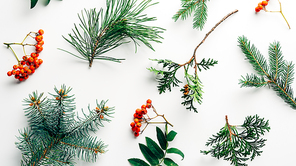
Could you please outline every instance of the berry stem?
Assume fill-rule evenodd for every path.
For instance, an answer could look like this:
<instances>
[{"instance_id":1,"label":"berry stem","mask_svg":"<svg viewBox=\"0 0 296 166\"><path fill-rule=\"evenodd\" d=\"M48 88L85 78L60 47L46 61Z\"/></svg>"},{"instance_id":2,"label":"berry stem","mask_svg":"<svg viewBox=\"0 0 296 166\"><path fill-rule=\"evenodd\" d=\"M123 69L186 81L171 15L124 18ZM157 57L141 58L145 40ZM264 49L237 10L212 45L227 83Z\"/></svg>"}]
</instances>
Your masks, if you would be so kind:
<instances>
[{"instance_id":1,"label":"berry stem","mask_svg":"<svg viewBox=\"0 0 296 166\"><path fill-rule=\"evenodd\" d=\"M9 49L11 49L11 50L13 53L18 62L19 65L20 63L20 61L15 52L10 45L10 44L3 43L6 44Z\"/></svg>"},{"instance_id":2,"label":"berry stem","mask_svg":"<svg viewBox=\"0 0 296 166\"><path fill-rule=\"evenodd\" d=\"M291 28L287 20L282 11L282 6L280 1L278 0L280 8L280 10L278 11L268 11L264 6L264 11L267 12L275 13L276 12L281 13L282 16L286 22L290 30Z\"/></svg>"}]
</instances>

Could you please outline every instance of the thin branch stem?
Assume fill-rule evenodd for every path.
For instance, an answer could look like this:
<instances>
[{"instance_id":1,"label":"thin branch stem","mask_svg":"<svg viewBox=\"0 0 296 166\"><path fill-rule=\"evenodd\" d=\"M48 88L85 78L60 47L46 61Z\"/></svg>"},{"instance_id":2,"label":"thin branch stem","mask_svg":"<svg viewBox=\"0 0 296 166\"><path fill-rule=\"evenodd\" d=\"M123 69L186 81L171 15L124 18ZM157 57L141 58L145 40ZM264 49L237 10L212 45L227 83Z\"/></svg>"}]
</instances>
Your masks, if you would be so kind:
<instances>
[{"instance_id":1,"label":"thin branch stem","mask_svg":"<svg viewBox=\"0 0 296 166\"><path fill-rule=\"evenodd\" d=\"M290 30L291 28L287 20L282 11L282 6L280 1L278 0L280 6L280 10L278 11L268 11L265 6L263 9L266 13L267 12L275 13L276 12L281 14L287 24Z\"/></svg>"}]
</instances>

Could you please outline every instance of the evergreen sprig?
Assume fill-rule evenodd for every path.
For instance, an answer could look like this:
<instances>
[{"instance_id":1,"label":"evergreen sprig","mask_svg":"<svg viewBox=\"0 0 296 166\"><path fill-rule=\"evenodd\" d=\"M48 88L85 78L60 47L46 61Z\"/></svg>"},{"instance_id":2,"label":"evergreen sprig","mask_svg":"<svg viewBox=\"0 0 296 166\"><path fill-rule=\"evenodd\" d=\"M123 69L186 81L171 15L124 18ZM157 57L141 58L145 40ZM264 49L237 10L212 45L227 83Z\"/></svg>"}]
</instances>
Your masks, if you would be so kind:
<instances>
[{"instance_id":1,"label":"evergreen sprig","mask_svg":"<svg viewBox=\"0 0 296 166\"><path fill-rule=\"evenodd\" d=\"M69 93L72 89L62 85L60 91L55 87L55 93L51 95L53 99L43 98L43 93L40 94L36 91L29 95L29 98L24 99L25 110L25 114L28 118L29 126L20 132L19 140L16 144L18 149L20 149L22 153L21 165L26 166L53 165L58 166L71 165L75 164L73 160L76 156L88 162L93 162L97 160L98 153L103 154L106 150L106 145L95 137L90 136L89 131L96 132L99 128L104 126L102 122L109 122L111 116L114 112L114 107L110 108L106 105L107 101L101 101L100 104L97 100L97 105L95 109L88 107L89 114L83 113L84 117L78 117L75 120L74 110L76 109L74 101L74 95L70 95Z\"/></svg>"},{"instance_id":2,"label":"evergreen sprig","mask_svg":"<svg viewBox=\"0 0 296 166\"><path fill-rule=\"evenodd\" d=\"M239 12L236 10L227 15L222 19L206 34L204 38L197 46L194 50L193 56L186 63L182 64L177 63L167 59L164 60L160 59L149 59L155 61L159 64L162 64L162 69L158 69L151 67L147 69L152 72L153 72L157 75L156 79L159 84L157 87L160 94L166 91L171 91L172 87L178 87L181 82L176 76L177 71L181 68L184 68L184 75L186 82L185 86L180 90L183 94L182 98L185 100L181 104L187 107L185 108L191 110L197 113L198 112L195 106L194 107L194 102L202 103L202 84L198 76L198 71L201 72L203 68L205 71L219 62L211 58L207 59L203 58L200 62L197 61L196 54L197 50L204 42L210 33L214 31L216 27L234 13ZM192 75L190 69L194 69L194 73Z\"/></svg>"},{"instance_id":3,"label":"evergreen sprig","mask_svg":"<svg viewBox=\"0 0 296 166\"><path fill-rule=\"evenodd\" d=\"M239 166L247 166L246 161L250 159L252 161L256 156L260 156L262 152L261 148L265 146L266 139L261 138L264 134L270 130L269 121L265 121L264 118L261 118L257 115L253 116L247 116L243 124L238 126L230 125L226 115L226 123L224 127L220 129L218 133L210 138L206 144L206 146L211 146L212 148L207 151L202 151L200 152L206 155L209 154L213 157L218 159L222 158L225 160L230 161L232 165Z\"/></svg>"},{"instance_id":4,"label":"evergreen sprig","mask_svg":"<svg viewBox=\"0 0 296 166\"><path fill-rule=\"evenodd\" d=\"M39 0L31 0L30 7L31 9L35 7L38 1ZM48 5L49 4L51 0L45 0L45 5ZM61 1L63 0L59 0Z\"/></svg>"},{"instance_id":5,"label":"evergreen sprig","mask_svg":"<svg viewBox=\"0 0 296 166\"><path fill-rule=\"evenodd\" d=\"M143 25L148 22L155 21L156 17L148 17L143 13L145 9L158 3L150 4L152 0L143 0L136 6L137 0L106 0L106 8L105 12L102 8L98 11L95 9L85 10L78 16L81 22L78 27L75 23L74 25L73 34L69 34L69 39L63 36L64 39L69 43L78 51L79 55L63 50L64 51L80 59L88 61L91 68L94 59L111 61L116 62L120 62L125 59L120 59L102 55L109 51L129 42L127 39L134 42L136 49L140 44L140 42L144 44L151 49L154 50L150 42L154 42L161 43L160 39L162 39L159 33L163 33L164 29L159 27Z\"/></svg>"},{"instance_id":6,"label":"evergreen sprig","mask_svg":"<svg viewBox=\"0 0 296 166\"><path fill-rule=\"evenodd\" d=\"M187 19L190 16L194 13L193 24L193 28L202 30L206 22L207 18L207 1L211 1L209 0L181 0L181 5L182 7L178 11L172 18L176 21L180 18L183 20Z\"/></svg>"},{"instance_id":7,"label":"evergreen sprig","mask_svg":"<svg viewBox=\"0 0 296 166\"><path fill-rule=\"evenodd\" d=\"M294 98L293 91L291 85L294 79L294 64L285 60L283 56L280 43L276 41L270 44L268 50L269 58L269 62L265 58L253 44L251 45L249 40L244 36L238 37L239 46L244 54L251 64L258 75L253 74L243 77L239 80L242 87L254 87L259 88L267 85L273 89L277 94L279 96L288 104L294 109L296 109L296 99Z\"/></svg>"},{"instance_id":8,"label":"evergreen sprig","mask_svg":"<svg viewBox=\"0 0 296 166\"><path fill-rule=\"evenodd\" d=\"M165 129L164 133L160 128L156 127L156 132L157 138L159 145L153 140L149 137L145 137L146 141L146 145L139 143L139 147L143 155L148 162L138 158L132 158L128 159L129 163L133 166L149 166L149 165L153 166L158 165L162 165L162 163L168 166L177 166L179 165L172 160L172 159L167 157L167 154L176 154L181 156L183 161L184 155L182 151L176 148L169 147L169 142L173 141L175 137L177 134L176 132L172 130L168 133L167 125L166 123Z\"/></svg>"}]
</instances>

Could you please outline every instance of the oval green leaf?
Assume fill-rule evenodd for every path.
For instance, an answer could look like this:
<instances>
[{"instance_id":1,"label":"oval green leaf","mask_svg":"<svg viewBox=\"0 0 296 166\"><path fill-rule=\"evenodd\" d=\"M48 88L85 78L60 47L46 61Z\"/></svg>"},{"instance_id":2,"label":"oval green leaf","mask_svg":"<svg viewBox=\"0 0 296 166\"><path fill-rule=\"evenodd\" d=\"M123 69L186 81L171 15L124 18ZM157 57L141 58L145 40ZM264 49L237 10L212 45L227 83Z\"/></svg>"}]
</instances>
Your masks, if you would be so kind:
<instances>
[{"instance_id":1,"label":"oval green leaf","mask_svg":"<svg viewBox=\"0 0 296 166\"><path fill-rule=\"evenodd\" d=\"M31 0L31 9L34 8L38 1L39 0Z\"/></svg>"},{"instance_id":2,"label":"oval green leaf","mask_svg":"<svg viewBox=\"0 0 296 166\"><path fill-rule=\"evenodd\" d=\"M164 153L162 149L159 147L157 143L150 138L148 137L146 137L146 142L147 146L158 159L162 159L164 157Z\"/></svg>"},{"instance_id":3,"label":"oval green leaf","mask_svg":"<svg viewBox=\"0 0 296 166\"><path fill-rule=\"evenodd\" d=\"M167 146L167 142L164 134L160 128L156 127L157 134L157 138L160 145L163 150L166 150Z\"/></svg>"},{"instance_id":4,"label":"oval green leaf","mask_svg":"<svg viewBox=\"0 0 296 166\"><path fill-rule=\"evenodd\" d=\"M173 141L174 139L177 134L175 131L171 130L168 134L167 137L167 141Z\"/></svg>"},{"instance_id":5,"label":"oval green leaf","mask_svg":"<svg viewBox=\"0 0 296 166\"><path fill-rule=\"evenodd\" d=\"M50 0L47 0L45 4L46 5L48 5L50 2Z\"/></svg>"},{"instance_id":6,"label":"oval green leaf","mask_svg":"<svg viewBox=\"0 0 296 166\"><path fill-rule=\"evenodd\" d=\"M172 153L180 155L182 157L182 161L184 159L184 155L183 152L176 148L169 148L166 152L168 153Z\"/></svg>"},{"instance_id":7,"label":"oval green leaf","mask_svg":"<svg viewBox=\"0 0 296 166\"><path fill-rule=\"evenodd\" d=\"M148 162L152 165L157 165L159 164L159 160L158 159L147 146L143 144L139 144L140 149L143 155Z\"/></svg>"},{"instance_id":8,"label":"oval green leaf","mask_svg":"<svg viewBox=\"0 0 296 166\"><path fill-rule=\"evenodd\" d=\"M164 164L166 164L168 166L177 166L179 165L175 163L172 159L168 158L164 158Z\"/></svg>"},{"instance_id":9,"label":"oval green leaf","mask_svg":"<svg viewBox=\"0 0 296 166\"><path fill-rule=\"evenodd\" d=\"M132 158L128 159L129 163L133 166L149 166L149 164L148 164L144 161L140 159L136 158Z\"/></svg>"}]
</instances>

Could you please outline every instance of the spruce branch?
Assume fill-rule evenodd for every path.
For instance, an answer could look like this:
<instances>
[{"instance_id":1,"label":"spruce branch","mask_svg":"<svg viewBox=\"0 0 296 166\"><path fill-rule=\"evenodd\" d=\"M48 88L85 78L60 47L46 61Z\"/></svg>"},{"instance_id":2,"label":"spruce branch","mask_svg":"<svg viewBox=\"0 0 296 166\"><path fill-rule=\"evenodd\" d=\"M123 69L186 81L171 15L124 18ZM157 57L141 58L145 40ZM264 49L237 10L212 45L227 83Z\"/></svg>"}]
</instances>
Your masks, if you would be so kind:
<instances>
[{"instance_id":1,"label":"spruce branch","mask_svg":"<svg viewBox=\"0 0 296 166\"><path fill-rule=\"evenodd\" d=\"M253 116L247 116L243 124L238 126L230 125L228 121L228 117L225 116L226 123L224 127L220 129L220 130L217 134L210 137L206 143L206 146L211 146L212 148L207 151L199 151L206 155L210 154L213 158L214 157L218 159L222 158L225 160L230 161L232 165L239 166L247 166L246 161L250 159L252 161L256 156L260 156L263 151L259 149L265 146L266 139L261 138L264 134L270 130L269 121L265 121L264 118L261 118L257 115Z\"/></svg>"},{"instance_id":2,"label":"spruce branch","mask_svg":"<svg viewBox=\"0 0 296 166\"><path fill-rule=\"evenodd\" d=\"M162 69L158 69L151 67L147 69L157 75L156 79L159 84L157 87L160 94L166 91L171 91L172 87L179 86L179 83L182 83L176 76L177 71L181 68L184 68L184 72L186 83L183 88L179 91L183 92L182 98L184 98L184 102L181 103L182 105L187 106L186 109L192 110L197 113L198 112L195 106L194 107L194 102L202 103L202 83L198 75L198 71L201 71L202 69L206 70L218 63L219 62L210 58L207 61L204 57L199 63L197 60L197 55L196 53L198 49L205 41L210 34L224 21L229 17L239 10L235 10L224 17L206 34L202 41L198 44L194 50L193 54L190 59L186 62L182 64L177 63L167 59L164 60L160 59L149 59L155 61L159 64L162 64ZM190 69L194 70L194 74L190 74ZM186 3L186 1L183 2Z\"/></svg>"},{"instance_id":3,"label":"spruce branch","mask_svg":"<svg viewBox=\"0 0 296 166\"><path fill-rule=\"evenodd\" d=\"M74 95L69 94L72 88L68 88L63 84L60 89L54 88L55 93L51 94L52 98L43 98L43 93L40 94L36 91L29 95L29 98L24 99L24 105L28 108L25 108L25 114L28 118L29 126L22 131L20 131L19 142L16 143L17 148L21 150L22 156L21 165L26 166L53 165L57 165L61 166L74 164L73 158L77 157L88 162L95 162L98 154L105 153L106 145L95 137L90 136L89 131L95 132L99 128L104 126L102 122L109 122L115 108L110 108L104 104L108 101L101 101L101 103L97 102L97 106L94 110L89 107L89 114L84 113L85 118L79 118L81 117L74 118L74 110L76 109L74 101Z\"/></svg>"},{"instance_id":4,"label":"spruce branch","mask_svg":"<svg viewBox=\"0 0 296 166\"><path fill-rule=\"evenodd\" d=\"M202 30L206 22L207 18L207 3L206 5L207 0L181 0L181 9L179 9L177 13L171 18L175 21L176 21L180 18L183 20L187 19L190 16L194 13L193 24L193 28Z\"/></svg>"},{"instance_id":5,"label":"spruce branch","mask_svg":"<svg viewBox=\"0 0 296 166\"><path fill-rule=\"evenodd\" d=\"M283 57L280 44L279 42L275 42L270 44L268 53L269 55L269 64L262 54L258 50L253 44L251 45L249 40L244 36L240 36L242 37L238 37L239 46L244 54L251 64L259 76L257 76L254 74L248 75L240 80L241 87L254 87L258 88L267 85L273 89L277 94L279 96L288 104L294 109L296 109L296 101L293 94L293 90L291 86L294 78L294 64L291 62L287 62Z\"/></svg>"},{"instance_id":6,"label":"spruce branch","mask_svg":"<svg viewBox=\"0 0 296 166\"><path fill-rule=\"evenodd\" d=\"M124 44L129 43L128 39L134 43L136 49L142 43L152 50L154 50L150 42L161 43L160 39L162 39L159 33L163 33L164 29L159 27L144 25L148 22L155 21L156 17L148 17L143 13L145 9L158 3L150 4L152 0L142 0L136 7L136 0L106 0L106 8L105 12L102 8L98 11L95 9L85 10L78 16L81 23L78 26L74 24L73 34L68 34L69 38L62 37L77 50L80 55L75 54L65 50L60 49L78 58L89 62L89 67L92 66L94 59L101 60L106 60L116 62L120 62L125 59L120 59L102 55Z\"/></svg>"}]
</instances>

